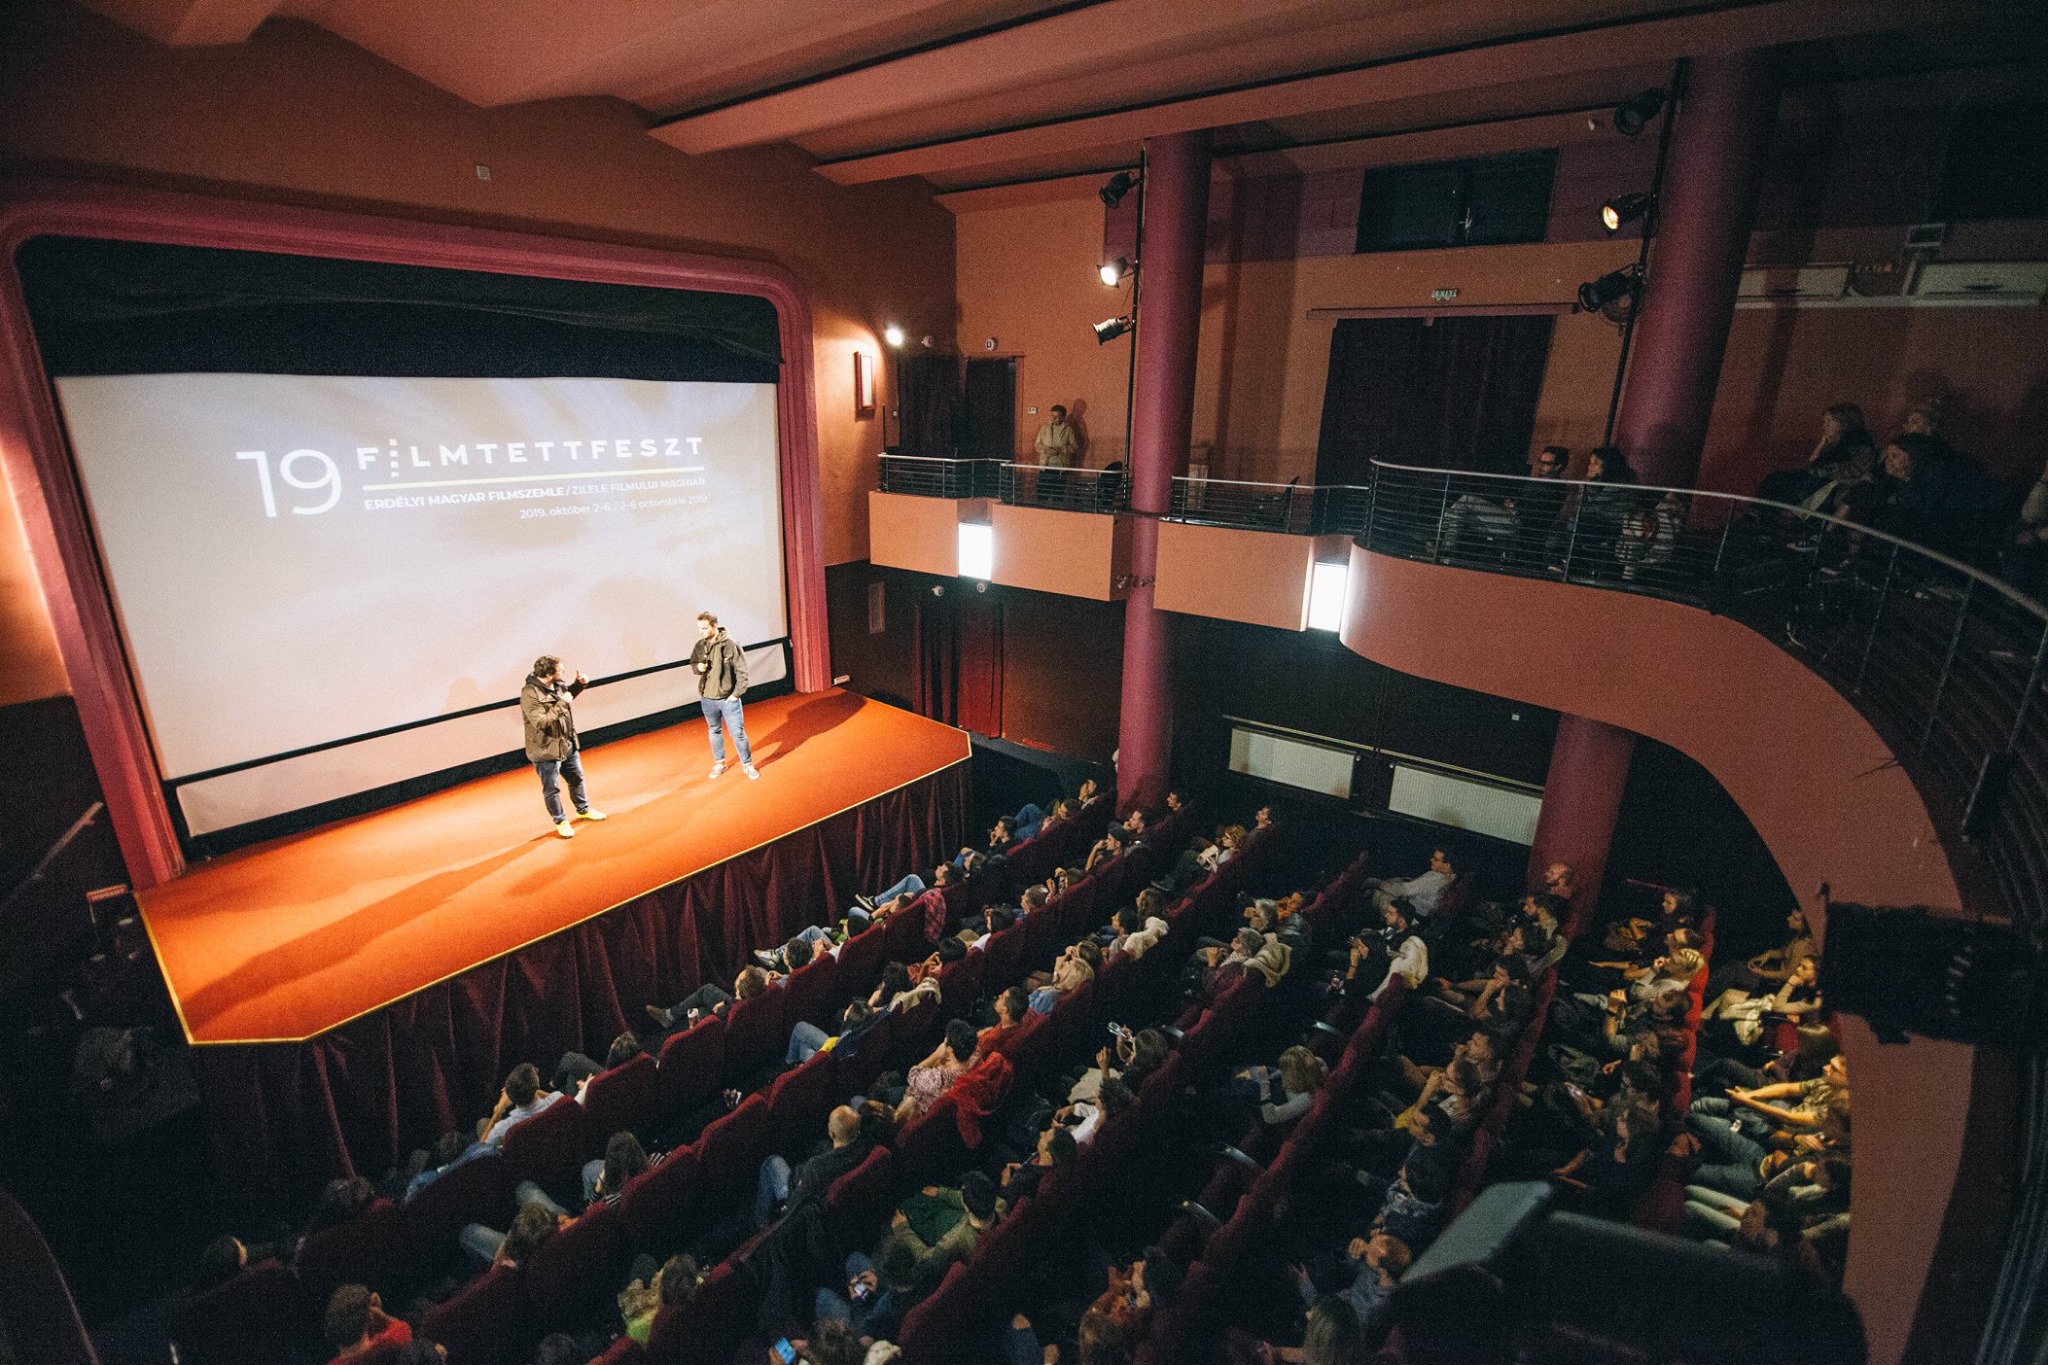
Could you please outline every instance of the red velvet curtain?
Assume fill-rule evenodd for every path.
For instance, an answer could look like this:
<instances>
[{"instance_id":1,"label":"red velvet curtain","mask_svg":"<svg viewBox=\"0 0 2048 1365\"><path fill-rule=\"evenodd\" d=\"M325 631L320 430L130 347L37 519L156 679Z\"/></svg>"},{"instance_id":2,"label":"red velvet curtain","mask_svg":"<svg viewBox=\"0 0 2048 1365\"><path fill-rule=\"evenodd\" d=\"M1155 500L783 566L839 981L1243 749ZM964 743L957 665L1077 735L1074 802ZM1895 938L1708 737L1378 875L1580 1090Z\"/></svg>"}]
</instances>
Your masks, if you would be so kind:
<instances>
[{"instance_id":1,"label":"red velvet curtain","mask_svg":"<svg viewBox=\"0 0 2048 1365\"><path fill-rule=\"evenodd\" d=\"M781 942L797 929L835 916L858 894L886 886L911 869L929 869L964 841L969 783L966 764L956 766L637 899L562 932L437 984L305 1043L199 1048L195 1055L228 1193L258 1208L282 1199L302 1207L327 1179L346 1174L378 1175L413 1149L488 1112L510 1067L530 1059L547 1075L563 1052L576 1049L600 1058L619 1031L645 1026L644 1004L671 1004L705 981L730 982L753 947Z\"/></svg>"}]
</instances>

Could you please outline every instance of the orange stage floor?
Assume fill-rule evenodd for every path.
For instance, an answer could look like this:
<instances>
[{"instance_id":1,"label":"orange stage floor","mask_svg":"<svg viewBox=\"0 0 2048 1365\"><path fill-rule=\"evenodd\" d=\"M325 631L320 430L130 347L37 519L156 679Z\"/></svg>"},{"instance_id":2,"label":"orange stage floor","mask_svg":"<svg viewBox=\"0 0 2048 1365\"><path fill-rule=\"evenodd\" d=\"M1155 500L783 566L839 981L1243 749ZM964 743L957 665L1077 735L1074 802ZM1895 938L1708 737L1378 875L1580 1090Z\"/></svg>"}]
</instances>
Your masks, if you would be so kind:
<instances>
[{"instance_id":1,"label":"orange stage floor","mask_svg":"<svg viewBox=\"0 0 2048 1365\"><path fill-rule=\"evenodd\" d=\"M585 763L591 799L610 819L578 825L574 840L560 840L546 821L537 779L529 768L501 774L382 811L224 856L140 897L142 912L189 1040L196 1043L275 1042L309 1038L413 992L964 760L971 753L967 733L846 692L780 697L747 707L748 730L761 779L750 782L735 766L713 783L703 724L689 722L588 750Z\"/></svg>"}]
</instances>

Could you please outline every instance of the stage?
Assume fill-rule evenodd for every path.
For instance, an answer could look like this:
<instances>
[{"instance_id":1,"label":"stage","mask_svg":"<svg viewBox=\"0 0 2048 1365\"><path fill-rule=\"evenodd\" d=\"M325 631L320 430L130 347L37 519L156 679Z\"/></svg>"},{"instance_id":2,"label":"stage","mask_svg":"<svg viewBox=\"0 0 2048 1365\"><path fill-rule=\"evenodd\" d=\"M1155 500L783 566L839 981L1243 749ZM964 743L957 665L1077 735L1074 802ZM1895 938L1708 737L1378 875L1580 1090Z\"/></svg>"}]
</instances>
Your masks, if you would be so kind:
<instances>
[{"instance_id":1,"label":"stage","mask_svg":"<svg viewBox=\"0 0 2048 1365\"><path fill-rule=\"evenodd\" d=\"M759 781L749 781L735 764L713 782L704 724L694 720L585 751L591 802L608 820L576 823L577 837L563 841L548 824L533 771L521 768L358 818L221 857L140 896L141 911L188 1040L198 1045L300 1042L959 764L971 753L967 733L837 690L772 699L746 708ZM784 906L774 919L812 922L833 908Z\"/></svg>"}]
</instances>

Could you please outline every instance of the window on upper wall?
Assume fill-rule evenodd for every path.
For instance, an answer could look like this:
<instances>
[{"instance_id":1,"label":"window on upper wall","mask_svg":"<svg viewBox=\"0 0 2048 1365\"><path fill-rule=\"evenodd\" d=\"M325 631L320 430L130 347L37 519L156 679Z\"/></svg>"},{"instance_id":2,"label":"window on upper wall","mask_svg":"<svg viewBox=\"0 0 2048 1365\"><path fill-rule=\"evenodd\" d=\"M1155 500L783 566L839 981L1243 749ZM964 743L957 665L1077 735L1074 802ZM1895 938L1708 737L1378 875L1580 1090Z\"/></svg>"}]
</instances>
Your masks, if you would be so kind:
<instances>
[{"instance_id":1,"label":"window on upper wall","mask_svg":"<svg viewBox=\"0 0 2048 1365\"><path fill-rule=\"evenodd\" d=\"M1946 149L1933 220L1945 222L2048 217L2048 160L2042 149L2048 142L2048 103L1963 108L1960 112Z\"/></svg>"},{"instance_id":2,"label":"window on upper wall","mask_svg":"<svg viewBox=\"0 0 2048 1365\"><path fill-rule=\"evenodd\" d=\"M1369 170L1364 179L1355 251L1370 252L1537 242L1545 237L1557 155L1552 149L1496 157Z\"/></svg>"}]
</instances>

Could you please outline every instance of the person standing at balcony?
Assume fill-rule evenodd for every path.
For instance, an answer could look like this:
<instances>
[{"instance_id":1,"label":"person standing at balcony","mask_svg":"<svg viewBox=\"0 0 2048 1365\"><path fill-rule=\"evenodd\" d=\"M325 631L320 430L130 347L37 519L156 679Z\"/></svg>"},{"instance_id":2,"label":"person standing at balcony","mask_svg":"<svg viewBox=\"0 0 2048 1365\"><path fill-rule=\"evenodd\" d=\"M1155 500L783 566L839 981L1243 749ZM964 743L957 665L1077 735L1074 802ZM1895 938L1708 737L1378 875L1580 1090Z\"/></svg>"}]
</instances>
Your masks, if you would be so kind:
<instances>
[{"instance_id":1,"label":"person standing at balcony","mask_svg":"<svg viewBox=\"0 0 2048 1365\"><path fill-rule=\"evenodd\" d=\"M1069 420L1066 406L1056 404L1050 408L1050 420L1041 425L1034 439L1034 451L1041 470L1069 469L1077 466L1080 448L1079 433ZM1067 491L1067 480L1065 474L1049 474L1041 472L1038 477L1035 499L1042 502L1059 501Z\"/></svg>"},{"instance_id":2,"label":"person standing at balcony","mask_svg":"<svg viewBox=\"0 0 2048 1365\"><path fill-rule=\"evenodd\" d=\"M701 707L706 720L714 764L708 775L714 780L727 769L725 737L729 731L742 770L749 779L758 779L745 729L742 698L748 684L744 652L708 610L697 615L699 639L692 652L690 663L698 679Z\"/></svg>"},{"instance_id":3,"label":"person standing at balcony","mask_svg":"<svg viewBox=\"0 0 2048 1365\"><path fill-rule=\"evenodd\" d=\"M1055 404L1050 409L1050 420L1040 426L1034 440L1034 450L1040 465L1046 468L1070 468L1076 465L1079 453L1079 437L1076 429L1068 420L1068 410L1062 405Z\"/></svg>"}]
</instances>

